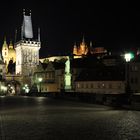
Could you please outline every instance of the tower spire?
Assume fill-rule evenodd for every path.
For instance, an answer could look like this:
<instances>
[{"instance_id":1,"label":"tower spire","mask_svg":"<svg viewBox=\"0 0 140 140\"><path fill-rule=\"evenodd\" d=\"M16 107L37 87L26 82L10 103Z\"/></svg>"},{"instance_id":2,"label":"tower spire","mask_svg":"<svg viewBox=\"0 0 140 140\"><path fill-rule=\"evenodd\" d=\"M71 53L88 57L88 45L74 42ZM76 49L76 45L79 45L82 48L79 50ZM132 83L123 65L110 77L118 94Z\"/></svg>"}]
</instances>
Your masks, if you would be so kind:
<instances>
[{"instance_id":1,"label":"tower spire","mask_svg":"<svg viewBox=\"0 0 140 140\"><path fill-rule=\"evenodd\" d=\"M23 9L23 17L25 14L25 9Z\"/></svg>"},{"instance_id":2,"label":"tower spire","mask_svg":"<svg viewBox=\"0 0 140 140\"><path fill-rule=\"evenodd\" d=\"M32 26L31 13L31 9L30 11L30 15L25 15L25 10L23 10L23 22L21 30L21 39L25 38L26 39L32 39L33 37L33 31Z\"/></svg>"},{"instance_id":3,"label":"tower spire","mask_svg":"<svg viewBox=\"0 0 140 140\"><path fill-rule=\"evenodd\" d=\"M30 11L30 17L31 15L31 9Z\"/></svg>"},{"instance_id":4,"label":"tower spire","mask_svg":"<svg viewBox=\"0 0 140 140\"><path fill-rule=\"evenodd\" d=\"M15 33L14 44L16 43L17 39L17 29L15 29Z\"/></svg>"},{"instance_id":5,"label":"tower spire","mask_svg":"<svg viewBox=\"0 0 140 140\"><path fill-rule=\"evenodd\" d=\"M21 26L21 40L23 40L23 23Z\"/></svg>"},{"instance_id":6,"label":"tower spire","mask_svg":"<svg viewBox=\"0 0 140 140\"><path fill-rule=\"evenodd\" d=\"M82 42L85 43L85 38L83 34L83 37Z\"/></svg>"},{"instance_id":7,"label":"tower spire","mask_svg":"<svg viewBox=\"0 0 140 140\"><path fill-rule=\"evenodd\" d=\"M38 40L40 43L40 28L38 28Z\"/></svg>"},{"instance_id":8,"label":"tower spire","mask_svg":"<svg viewBox=\"0 0 140 140\"><path fill-rule=\"evenodd\" d=\"M92 41L90 41L90 48L92 48Z\"/></svg>"},{"instance_id":9,"label":"tower spire","mask_svg":"<svg viewBox=\"0 0 140 140\"><path fill-rule=\"evenodd\" d=\"M4 42L6 45L6 36L4 36Z\"/></svg>"}]
</instances>

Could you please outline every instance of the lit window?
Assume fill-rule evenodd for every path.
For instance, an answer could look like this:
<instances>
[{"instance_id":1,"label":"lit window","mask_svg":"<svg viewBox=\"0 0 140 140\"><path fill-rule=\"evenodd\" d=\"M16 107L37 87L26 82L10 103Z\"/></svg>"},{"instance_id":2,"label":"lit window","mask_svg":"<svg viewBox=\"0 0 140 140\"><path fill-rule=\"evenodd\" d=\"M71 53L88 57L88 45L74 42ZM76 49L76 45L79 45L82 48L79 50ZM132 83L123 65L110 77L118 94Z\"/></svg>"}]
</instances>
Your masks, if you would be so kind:
<instances>
[{"instance_id":1,"label":"lit window","mask_svg":"<svg viewBox=\"0 0 140 140\"><path fill-rule=\"evenodd\" d=\"M77 84L77 88L80 88L80 84L78 82Z\"/></svg>"},{"instance_id":2,"label":"lit window","mask_svg":"<svg viewBox=\"0 0 140 140\"><path fill-rule=\"evenodd\" d=\"M105 88L105 84L103 82L102 87L103 88Z\"/></svg>"},{"instance_id":3,"label":"lit window","mask_svg":"<svg viewBox=\"0 0 140 140\"><path fill-rule=\"evenodd\" d=\"M132 66L131 69L133 71L138 71L138 67L136 66Z\"/></svg>"},{"instance_id":4,"label":"lit window","mask_svg":"<svg viewBox=\"0 0 140 140\"><path fill-rule=\"evenodd\" d=\"M135 67L135 71L138 71L138 67L136 65Z\"/></svg>"}]
</instances>

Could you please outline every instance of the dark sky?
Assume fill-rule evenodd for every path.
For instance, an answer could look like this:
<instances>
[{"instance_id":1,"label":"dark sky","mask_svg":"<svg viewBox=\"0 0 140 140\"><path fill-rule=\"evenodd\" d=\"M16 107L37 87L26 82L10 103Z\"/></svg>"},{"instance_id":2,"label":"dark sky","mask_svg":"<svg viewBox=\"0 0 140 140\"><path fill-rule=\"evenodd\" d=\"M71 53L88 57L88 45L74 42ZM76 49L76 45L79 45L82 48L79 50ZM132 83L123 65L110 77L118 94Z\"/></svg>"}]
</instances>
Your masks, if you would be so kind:
<instances>
[{"instance_id":1,"label":"dark sky","mask_svg":"<svg viewBox=\"0 0 140 140\"><path fill-rule=\"evenodd\" d=\"M37 27L41 27L41 35L42 47L40 51L40 56L45 56L49 54L59 54L70 53L72 50L74 42L78 43L82 40L83 34L87 43L90 41L94 41L101 46L102 46L116 50L118 49L138 47L140 46L140 9L138 3L124 1L122 2L116 1L109 2L111 1L101 1L87 0L83 1L65 0L47 0L19 1L21 0L16 1L6 1L1 5L0 12L0 45L2 45L4 36L6 34L8 42L10 39L14 40L15 28L19 29L21 25L22 21L22 9L24 8L28 10L31 9L32 11L32 20L35 33L37 31Z\"/></svg>"}]
</instances>

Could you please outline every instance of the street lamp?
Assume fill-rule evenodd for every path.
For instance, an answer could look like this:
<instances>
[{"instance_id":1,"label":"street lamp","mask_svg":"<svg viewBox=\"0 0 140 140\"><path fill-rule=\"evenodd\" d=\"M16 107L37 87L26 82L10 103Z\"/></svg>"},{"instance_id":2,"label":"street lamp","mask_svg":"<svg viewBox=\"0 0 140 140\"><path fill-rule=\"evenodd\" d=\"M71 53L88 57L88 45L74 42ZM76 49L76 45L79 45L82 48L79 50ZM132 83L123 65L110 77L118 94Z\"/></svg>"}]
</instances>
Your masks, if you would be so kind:
<instances>
[{"instance_id":1,"label":"street lamp","mask_svg":"<svg viewBox=\"0 0 140 140\"><path fill-rule=\"evenodd\" d=\"M134 54L132 53L128 53L124 54L124 59L125 57L126 62L130 62L130 60L134 58Z\"/></svg>"},{"instance_id":2,"label":"street lamp","mask_svg":"<svg viewBox=\"0 0 140 140\"><path fill-rule=\"evenodd\" d=\"M39 84L39 91L41 94L41 86L42 78L40 78L42 77L38 78Z\"/></svg>"},{"instance_id":3,"label":"street lamp","mask_svg":"<svg viewBox=\"0 0 140 140\"><path fill-rule=\"evenodd\" d=\"M23 87L23 89L25 93L29 93L29 89L30 90L28 85L26 83Z\"/></svg>"}]
</instances>

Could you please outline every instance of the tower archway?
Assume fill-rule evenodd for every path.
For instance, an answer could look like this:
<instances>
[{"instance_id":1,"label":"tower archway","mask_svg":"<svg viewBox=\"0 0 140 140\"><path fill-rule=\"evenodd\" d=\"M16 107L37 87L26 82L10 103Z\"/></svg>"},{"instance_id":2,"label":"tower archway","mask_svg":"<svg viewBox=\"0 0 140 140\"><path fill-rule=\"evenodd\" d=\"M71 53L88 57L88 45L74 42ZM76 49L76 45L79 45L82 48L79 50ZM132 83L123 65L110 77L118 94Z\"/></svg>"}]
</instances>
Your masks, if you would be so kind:
<instances>
[{"instance_id":1,"label":"tower archway","mask_svg":"<svg viewBox=\"0 0 140 140\"><path fill-rule=\"evenodd\" d=\"M12 81L8 81L6 84L7 88L7 95L12 96L19 95L20 93L21 86L20 82L15 80L10 80Z\"/></svg>"}]
</instances>

